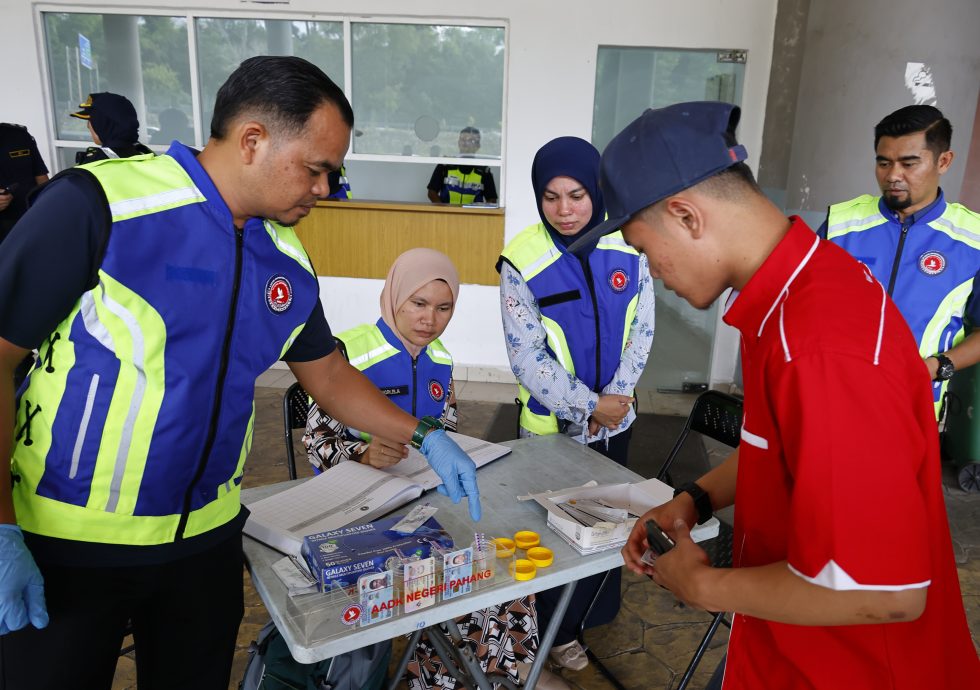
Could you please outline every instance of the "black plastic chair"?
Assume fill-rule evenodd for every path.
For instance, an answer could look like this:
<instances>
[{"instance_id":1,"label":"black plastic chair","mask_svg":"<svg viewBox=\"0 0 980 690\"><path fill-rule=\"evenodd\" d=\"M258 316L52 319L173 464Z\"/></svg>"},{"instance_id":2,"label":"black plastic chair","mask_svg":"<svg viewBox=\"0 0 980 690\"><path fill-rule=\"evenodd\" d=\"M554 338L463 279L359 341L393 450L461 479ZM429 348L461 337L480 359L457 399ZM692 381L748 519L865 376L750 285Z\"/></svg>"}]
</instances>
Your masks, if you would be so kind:
<instances>
[{"instance_id":1,"label":"black plastic chair","mask_svg":"<svg viewBox=\"0 0 980 690\"><path fill-rule=\"evenodd\" d=\"M739 445L742 420L742 402L740 398L717 391L709 390L698 396L686 422L685 426L657 474L656 478L669 484L669 468L692 430L734 448Z\"/></svg>"},{"instance_id":2,"label":"black plastic chair","mask_svg":"<svg viewBox=\"0 0 980 690\"><path fill-rule=\"evenodd\" d=\"M686 424L658 473L657 478L670 484L669 469L691 431L699 433L734 448L739 445L743 411L743 404L740 398L716 391L709 390L699 396L695 402ZM717 537L701 543L714 567L732 567L732 528L722 521ZM690 682L719 625L732 626L723 612L717 612L685 671L677 690L685 690Z\"/></svg>"},{"instance_id":3,"label":"black plastic chair","mask_svg":"<svg viewBox=\"0 0 980 690\"><path fill-rule=\"evenodd\" d=\"M283 398L283 416L288 474L291 480L297 478L296 463L294 455L293 434L293 429L305 429L309 410L309 396L298 382L292 384L287 390Z\"/></svg>"}]
</instances>

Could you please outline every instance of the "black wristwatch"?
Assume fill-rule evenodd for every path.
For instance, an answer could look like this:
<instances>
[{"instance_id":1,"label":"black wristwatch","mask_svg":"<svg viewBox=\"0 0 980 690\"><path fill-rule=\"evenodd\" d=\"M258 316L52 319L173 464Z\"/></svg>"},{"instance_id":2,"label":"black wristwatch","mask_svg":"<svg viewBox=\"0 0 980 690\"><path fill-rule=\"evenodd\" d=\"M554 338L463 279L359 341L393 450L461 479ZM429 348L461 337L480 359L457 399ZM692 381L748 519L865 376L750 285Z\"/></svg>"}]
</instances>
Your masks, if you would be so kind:
<instances>
[{"instance_id":1,"label":"black wristwatch","mask_svg":"<svg viewBox=\"0 0 980 690\"><path fill-rule=\"evenodd\" d=\"M675 489L674 496L675 497L682 493L687 493L693 498L698 517L697 524L703 524L709 520L713 514L712 504L709 495L700 486L693 482L688 482Z\"/></svg>"},{"instance_id":2,"label":"black wristwatch","mask_svg":"<svg viewBox=\"0 0 980 690\"><path fill-rule=\"evenodd\" d=\"M939 363L934 380L937 381L947 381L955 374L955 367L952 361L943 353L938 353L933 356Z\"/></svg>"}]
</instances>

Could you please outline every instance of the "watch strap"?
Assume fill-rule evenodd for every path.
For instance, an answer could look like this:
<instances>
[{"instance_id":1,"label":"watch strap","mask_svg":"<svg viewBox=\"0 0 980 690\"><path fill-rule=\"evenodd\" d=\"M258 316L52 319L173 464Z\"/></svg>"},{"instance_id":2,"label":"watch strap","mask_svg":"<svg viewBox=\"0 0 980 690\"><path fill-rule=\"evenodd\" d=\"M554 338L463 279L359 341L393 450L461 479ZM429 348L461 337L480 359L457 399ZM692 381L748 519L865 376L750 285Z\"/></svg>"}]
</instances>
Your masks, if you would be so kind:
<instances>
[{"instance_id":1,"label":"watch strap","mask_svg":"<svg viewBox=\"0 0 980 690\"><path fill-rule=\"evenodd\" d=\"M444 429L442 423L436 418L428 416L421 418L412 435L411 444L415 449L420 449L424 441L426 434L435 429Z\"/></svg>"},{"instance_id":2,"label":"watch strap","mask_svg":"<svg viewBox=\"0 0 980 690\"><path fill-rule=\"evenodd\" d=\"M697 524L703 524L709 520L713 514L713 510L710 497L699 485L694 482L688 482L678 487L674 492L674 498L682 493L688 493L692 498L698 514Z\"/></svg>"},{"instance_id":3,"label":"watch strap","mask_svg":"<svg viewBox=\"0 0 980 690\"><path fill-rule=\"evenodd\" d=\"M939 381L945 381L950 379L955 372L955 366L951 360L943 353L937 353L932 356L937 360L938 364L936 376L934 380Z\"/></svg>"}]
</instances>

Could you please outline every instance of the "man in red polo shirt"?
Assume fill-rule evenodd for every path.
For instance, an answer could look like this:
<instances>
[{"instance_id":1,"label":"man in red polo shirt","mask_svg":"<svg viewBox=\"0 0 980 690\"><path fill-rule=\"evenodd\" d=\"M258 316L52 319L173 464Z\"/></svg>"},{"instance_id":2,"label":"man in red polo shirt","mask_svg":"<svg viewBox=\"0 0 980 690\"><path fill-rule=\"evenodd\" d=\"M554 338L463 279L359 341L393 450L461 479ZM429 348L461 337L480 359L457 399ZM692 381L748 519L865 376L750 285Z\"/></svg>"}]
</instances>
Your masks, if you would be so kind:
<instances>
[{"instance_id":1,"label":"man in red polo shirt","mask_svg":"<svg viewBox=\"0 0 980 690\"><path fill-rule=\"evenodd\" d=\"M644 113L611 142L602 157L601 181L611 219L591 232L591 238L620 226L627 241L648 256L652 273L695 307L706 308L731 287L724 319L741 332L745 398L740 447L721 465L679 491L674 499L642 516L622 552L628 568L651 577L688 604L711 611L735 612L723 688L873 688L980 687L980 666L965 619L942 494L938 448L928 373L904 319L870 272L835 245L818 238L799 218L787 218L761 193L744 161L747 154L733 137L740 109L723 103L686 103ZM712 568L704 551L690 540L688 529L716 509L736 503L733 569ZM650 566L643 564L646 519L655 519L678 545Z\"/></svg>"}]
</instances>

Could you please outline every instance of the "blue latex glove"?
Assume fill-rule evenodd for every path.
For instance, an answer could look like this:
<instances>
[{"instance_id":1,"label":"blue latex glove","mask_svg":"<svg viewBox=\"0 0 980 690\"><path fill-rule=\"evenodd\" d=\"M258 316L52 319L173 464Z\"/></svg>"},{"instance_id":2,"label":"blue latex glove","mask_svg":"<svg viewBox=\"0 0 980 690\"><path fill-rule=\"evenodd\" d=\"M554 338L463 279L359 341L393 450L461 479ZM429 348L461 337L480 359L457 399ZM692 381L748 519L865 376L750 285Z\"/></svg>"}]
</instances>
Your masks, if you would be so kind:
<instances>
[{"instance_id":1,"label":"blue latex glove","mask_svg":"<svg viewBox=\"0 0 980 690\"><path fill-rule=\"evenodd\" d=\"M476 466L470 457L440 428L426 433L420 451L444 483L436 488L440 493L449 497L454 503L458 503L464 494L468 500L470 516L475 521L479 521L482 514L476 477Z\"/></svg>"},{"instance_id":2,"label":"blue latex glove","mask_svg":"<svg viewBox=\"0 0 980 690\"><path fill-rule=\"evenodd\" d=\"M37 628L45 627L49 620L45 604L42 576L24 542L21 530L17 525L7 524L0 524L0 635L23 628L30 622Z\"/></svg>"}]
</instances>

